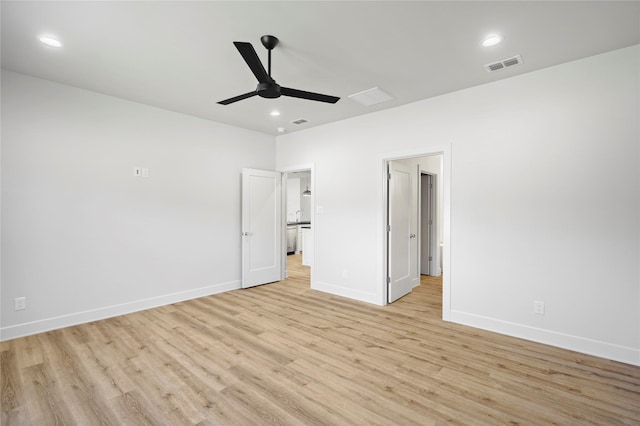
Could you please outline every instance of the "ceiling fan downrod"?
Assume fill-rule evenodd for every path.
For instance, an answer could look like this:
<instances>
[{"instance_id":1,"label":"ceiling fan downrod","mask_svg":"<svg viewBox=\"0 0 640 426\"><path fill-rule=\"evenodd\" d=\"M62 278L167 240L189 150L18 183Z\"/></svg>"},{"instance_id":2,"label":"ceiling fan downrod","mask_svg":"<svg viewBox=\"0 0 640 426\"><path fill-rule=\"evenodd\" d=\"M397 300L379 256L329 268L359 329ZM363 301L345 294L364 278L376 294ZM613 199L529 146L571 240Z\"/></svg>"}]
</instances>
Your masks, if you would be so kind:
<instances>
[{"instance_id":1,"label":"ceiling fan downrod","mask_svg":"<svg viewBox=\"0 0 640 426\"><path fill-rule=\"evenodd\" d=\"M261 38L261 42L263 45L268 51L268 75L271 79L271 53L272 49L276 47L279 42L278 38L274 36L270 35L263 35Z\"/></svg>"}]
</instances>

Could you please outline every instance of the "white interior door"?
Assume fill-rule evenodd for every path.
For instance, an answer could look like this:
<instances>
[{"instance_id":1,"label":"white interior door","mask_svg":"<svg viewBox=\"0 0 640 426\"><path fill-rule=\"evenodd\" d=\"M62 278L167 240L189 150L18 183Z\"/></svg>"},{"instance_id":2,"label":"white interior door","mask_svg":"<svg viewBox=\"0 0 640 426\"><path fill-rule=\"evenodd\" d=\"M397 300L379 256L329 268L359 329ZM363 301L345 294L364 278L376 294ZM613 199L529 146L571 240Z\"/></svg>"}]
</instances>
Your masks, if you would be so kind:
<instances>
[{"instance_id":1,"label":"white interior door","mask_svg":"<svg viewBox=\"0 0 640 426\"><path fill-rule=\"evenodd\" d=\"M282 257L281 174L276 172L251 169L243 169L242 178L242 287L245 288L281 280L282 276Z\"/></svg>"},{"instance_id":2,"label":"white interior door","mask_svg":"<svg viewBox=\"0 0 640 426\"><path fill-rule=\"evenodd\" d=\"M412 244L415 240L416 235L411 233L412 202L411 167L396 161L389 161L388 172L388 271L389 276L388 295L388 302L390 303L411 292L413 286L411 276L411 250Z\"/></svg>"}]
</instances>

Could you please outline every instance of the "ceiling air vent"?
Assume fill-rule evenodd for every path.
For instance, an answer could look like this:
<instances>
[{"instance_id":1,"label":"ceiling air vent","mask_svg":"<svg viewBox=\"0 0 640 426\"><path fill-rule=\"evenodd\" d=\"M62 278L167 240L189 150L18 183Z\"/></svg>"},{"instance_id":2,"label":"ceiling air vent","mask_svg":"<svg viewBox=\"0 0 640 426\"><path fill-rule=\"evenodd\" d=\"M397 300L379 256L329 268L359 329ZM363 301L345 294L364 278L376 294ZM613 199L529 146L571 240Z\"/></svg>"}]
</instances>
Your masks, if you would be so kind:
<instances>
[{"instance_id":1,"label":"ceiling air vent","mask_svg":"<svg viewBox=\"0 0 640 426\"><path fill-rule=\"evenodd\" d=\"M491 72L510 67L523 63L522 59L520 55L516 55L516 56L492 63L484 65L484 68L489 72Z\"/></svg>"},{"instance_id":2,"label":"ceiling air vent","mask_svg":"<svg viewBox=\"0 0 640 426\"><path fill-rule=\"evenodd\" d=\"M347 96L351 99L365 106L370 106L387 101L393 99L393 97L378 87L376 87L354 94Z\"/></svg>"},{"instance_id":3,"label":"ceiling air vent","mask_svg":"<svg viewBox=\"0 0 640 426\"><path fill-rule=\"evenodd\" d=\"M303 124L308 122L309 121L303 118L298 118L300 119L293 120L291 123L298 125Z\"/></svg>"}]
</instances>

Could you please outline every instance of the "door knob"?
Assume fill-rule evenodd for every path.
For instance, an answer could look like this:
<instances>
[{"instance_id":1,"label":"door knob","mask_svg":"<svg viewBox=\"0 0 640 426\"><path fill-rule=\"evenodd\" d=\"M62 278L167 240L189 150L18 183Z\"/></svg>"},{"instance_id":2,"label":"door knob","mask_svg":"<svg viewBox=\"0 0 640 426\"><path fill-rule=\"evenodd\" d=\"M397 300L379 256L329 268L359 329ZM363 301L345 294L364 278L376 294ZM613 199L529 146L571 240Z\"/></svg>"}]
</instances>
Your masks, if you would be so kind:
<instances>
[{"instance_id":1,"label":"door knob","mask_svg":"<svg viewBox=\"0 0 640 426\"><path fill-rule=\"evenodd\" d=\"M249 233L247 232L243 232L242 235L245 236L249 236Z\"/></svg>"},{"instance_id":2,"label":"door knob","mask_svg":"<svg viewBox=\"0 0 640 426\"><path fill-rule=\"evenodd\" d=\"M416 236L416 234L410 234L410 238L415 238Z\"/></svg>"}]
</instances>

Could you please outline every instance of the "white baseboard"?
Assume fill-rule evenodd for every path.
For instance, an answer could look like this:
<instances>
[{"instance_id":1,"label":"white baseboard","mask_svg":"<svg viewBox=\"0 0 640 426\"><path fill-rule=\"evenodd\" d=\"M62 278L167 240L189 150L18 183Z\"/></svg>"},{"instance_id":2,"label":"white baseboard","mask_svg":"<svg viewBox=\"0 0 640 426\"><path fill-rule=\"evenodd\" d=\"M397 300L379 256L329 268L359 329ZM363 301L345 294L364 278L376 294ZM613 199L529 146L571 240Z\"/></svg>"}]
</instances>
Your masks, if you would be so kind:
<instances>
[{"instance_id":1,"label":"white baseboard","mask_svg":"<svg viewBox=\"0 0 640 426\"><path fill-rule=\"evenodd\" d=\"M453 310L451 310L450 320L456 323L558 347L629 364L640 366L640 350L632 348L523 325ZM4 341L48 331L144 310L242 288L239 280L195 289L96 309L0 328L0 341ZM379 295L321 282L316 282L311 284L311 289L374 304L379 305Z\"/></svg>"},{"instance_id":2,"label":"white baseboard","mask_svg":"<svg viewBox=\"0 0 640 426\"><path fill-rule=\"evenodd\" d=\"M241 281L231 281L191 290L164 295L90 310L35 321L11 326L0 328L0 341L8 340L80 324L95 321L157 307L211 295L241 288Z\"/></svg>"},{"instance_id":3,"label":"white baseboard","mask_svg":"<svg viewBox=\"0 0 640 426\"><path fill-rule=\"evenodd\" d=\"M459 311L451 310L450 321L456 323L519 338L553 346L628 364L640 366L640 350L632 348L609 343L561 333L494 319Z\"/></svg>"},{"instance_id":4,"label":"white baseboard","mask_svg":"<svg viewBox=\"0 0 640 426\"><path fill-rule=\"evenodd\" d=\"M380 295L373 293L365 292L331 284L316 281L311 283L311 289L349 298L368 303L380 305Z\"/></svg>"}]
</instances>

